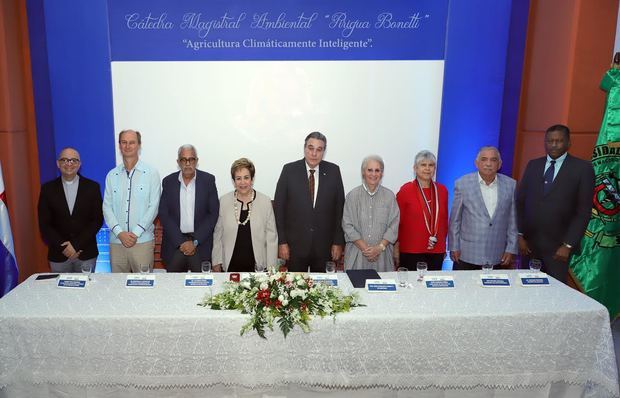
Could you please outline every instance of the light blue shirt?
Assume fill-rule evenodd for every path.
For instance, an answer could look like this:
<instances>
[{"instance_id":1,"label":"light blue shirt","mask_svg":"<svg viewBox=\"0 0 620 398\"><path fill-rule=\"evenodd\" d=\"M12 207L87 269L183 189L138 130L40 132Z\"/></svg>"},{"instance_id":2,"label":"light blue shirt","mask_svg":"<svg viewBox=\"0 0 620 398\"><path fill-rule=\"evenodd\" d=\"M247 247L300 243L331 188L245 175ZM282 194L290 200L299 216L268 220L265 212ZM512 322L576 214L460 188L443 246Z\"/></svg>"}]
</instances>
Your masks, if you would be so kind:
<instances>
[{"instance_id":1,"label":"light blue shirt","mask_svg":"<svg viewBox=\"0 0 620 398\"><path fill-rule=\"evenodd\" d=\"M158 212L161 189L161 183L157 170L143 162L139 159L134 168L128 173L123 163L114 168L107 174L105 182L105 190L103 204L103 212L106 223L110 229L110 243L119 243L118 234L124 231L134 233L138 238L137 243L149 242L154 239L154 227L153 222Z\"/></svg>"},{"instance_id":2,"label":"light blue shirt","mask_svg":"<svg viewBox=\"0 0 620 398\"><path fill-rule=\"evenodd\" d=\"M568 152L565 152L564 154L556 159L555 160L555 164L553 180L555 180L560 169L563 163L567 156ZM547 154L547 159L544 170L543 175L544 177L544 175L549 167L550 167L552 158L548 155Z\"/></svg>"}]
</instances>

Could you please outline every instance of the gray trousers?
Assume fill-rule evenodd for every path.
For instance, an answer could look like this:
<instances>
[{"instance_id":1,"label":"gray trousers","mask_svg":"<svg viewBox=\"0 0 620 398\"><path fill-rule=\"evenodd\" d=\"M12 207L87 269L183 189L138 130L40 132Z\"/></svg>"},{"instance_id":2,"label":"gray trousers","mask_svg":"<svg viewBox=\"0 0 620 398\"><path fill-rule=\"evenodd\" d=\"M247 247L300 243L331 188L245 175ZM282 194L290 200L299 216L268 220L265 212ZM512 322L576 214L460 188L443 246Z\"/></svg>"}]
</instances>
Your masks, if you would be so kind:
<instances>
[{"instance_id":1,"label":"gray trousers","mask_svg":"<svg viewBox=\"0 0 620 398\"><path fill-rule=\"evenodd\" d=\"M82 264L86 264L90 265L91 272L95 272L96 261L97 257L85 260L81 260L77 258L73 260L69 260L62 262L49 262L52 273L82 273Z\"/></svg>"}]
</instances>

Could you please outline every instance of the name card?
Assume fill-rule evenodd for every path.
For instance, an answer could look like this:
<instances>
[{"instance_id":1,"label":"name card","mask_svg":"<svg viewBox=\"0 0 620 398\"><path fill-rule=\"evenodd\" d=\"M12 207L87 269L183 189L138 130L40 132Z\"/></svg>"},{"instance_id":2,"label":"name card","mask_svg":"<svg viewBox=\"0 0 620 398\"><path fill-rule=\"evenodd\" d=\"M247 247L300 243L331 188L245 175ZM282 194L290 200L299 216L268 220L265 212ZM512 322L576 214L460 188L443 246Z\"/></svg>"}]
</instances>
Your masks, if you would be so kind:
<instances>
[{"instance_id":1,"label":"name card","mask_svg":"<svg viewBox=\"0 0 620 398\"><path fill-rule=\"evenodd\" d=\"M127 275L126 283L126 287L131 288L153 288L155 284L155 275Z\"/></svg>"},{"instance_id":2,"label":"name card","mask_svg":"<svg viewBox=\"0 0 620 398\"><path fill-rule=\"evenodd\" d=\"M480 276L481 282L483 287L510 287L510 280L507 274L481 274Z\"/></svg>"},{"instance_id":3,"label":"name card","mask_svg":"<svg viewBox=\"0 0 620 398\"><path fill-rule=\"evenodd\" d=\"M549 286L549 279L547 274L540 272L536 273L519 273L519 278L522 286L526 287L535 286Z\"/></svg>"},{"instance_id":4,"label":"name card","mask_svg":"<svg viewBox=\"0 0 620 398\"><path fill-rule=\"evenodd\" d=\"M437 289L454 288L454 280L453 276L430 275L424 276L424 283L426 288Z\"/></svg>"},{"instance_id":5,"label":"name card","mask_svg":"<svg viewBox=\"0 0 620 398\"><path fill-rule=\"evenodd\" d=\"M366 288L368 292L389 292L396 291L396 283L394 279L367 279L365 283L366 284Z\"/></svg>"},{"instance_id":6,"label":"name card","mask_svg":"<svg viewBox=\"0 0 620 398\"><path fill-rule=\"evenodd\" d=\"M213 275L192 274L185 275L185 287L205 287L212 286L214 282Z\"/></svg>"},{"instance_id":7,"label":"name card","mask_svg":"<svg viewBox=\"0 0 620 398\"><path fill-rule=\"evenodd\" d=\"M337 275L333 274L311 274L311 279L312 277L313 282L317 283L328 284L326 285L337 287L338 285L338 279Z\"/></svg>"},{"instance_id":8,"label":"name card","mask_svg":"<svg viewBox=\"0 0 620 398\"><path fill-rule=\"evenodd\" d=\"M84 289L88 280L88 275L60 275L57 285L60 288L71 288Z\"/></svg>"}]
</instances>

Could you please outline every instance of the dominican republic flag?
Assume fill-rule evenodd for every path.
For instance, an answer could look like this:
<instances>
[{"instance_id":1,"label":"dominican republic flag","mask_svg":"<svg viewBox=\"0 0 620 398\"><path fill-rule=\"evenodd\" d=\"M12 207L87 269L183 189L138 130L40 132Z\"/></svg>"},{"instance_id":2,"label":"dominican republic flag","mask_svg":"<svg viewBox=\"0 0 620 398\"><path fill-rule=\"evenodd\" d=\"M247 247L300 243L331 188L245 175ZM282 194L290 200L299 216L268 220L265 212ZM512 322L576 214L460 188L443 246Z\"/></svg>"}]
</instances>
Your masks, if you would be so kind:
<instances>
[{"instance_id":1,"label":"dominican republic flag","mask_svg":"<svg viewBox=\"0 0 620 398\"><path fill-rule=\"evenodd\" d=\"M1 164L0 165L0 296L1 298L17 285L18 281L18 271L15 257L12 234L10 224L8 210L6 204L6 195L4 187Z\"/></svg>"}]
</instances>

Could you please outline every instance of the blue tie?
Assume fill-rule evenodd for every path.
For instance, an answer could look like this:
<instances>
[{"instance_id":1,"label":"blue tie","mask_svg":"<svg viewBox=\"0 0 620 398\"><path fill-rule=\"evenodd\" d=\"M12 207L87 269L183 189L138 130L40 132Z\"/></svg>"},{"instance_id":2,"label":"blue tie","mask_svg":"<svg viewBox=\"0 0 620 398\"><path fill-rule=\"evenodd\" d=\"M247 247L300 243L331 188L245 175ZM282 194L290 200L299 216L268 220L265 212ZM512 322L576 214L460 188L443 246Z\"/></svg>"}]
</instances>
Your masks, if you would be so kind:
<instances>
[{"instance_id":1,"label":"blue tie","mask_svg":"<svg viewBox=\"0 0 620 398\"><path fill-rule=\"evenodd\" d=\"M550 165L547 169L544 175L544 194L546 195L550 190L551 189L554 177L556 160L550 160Z\"/></svg>"}]
</instances>

